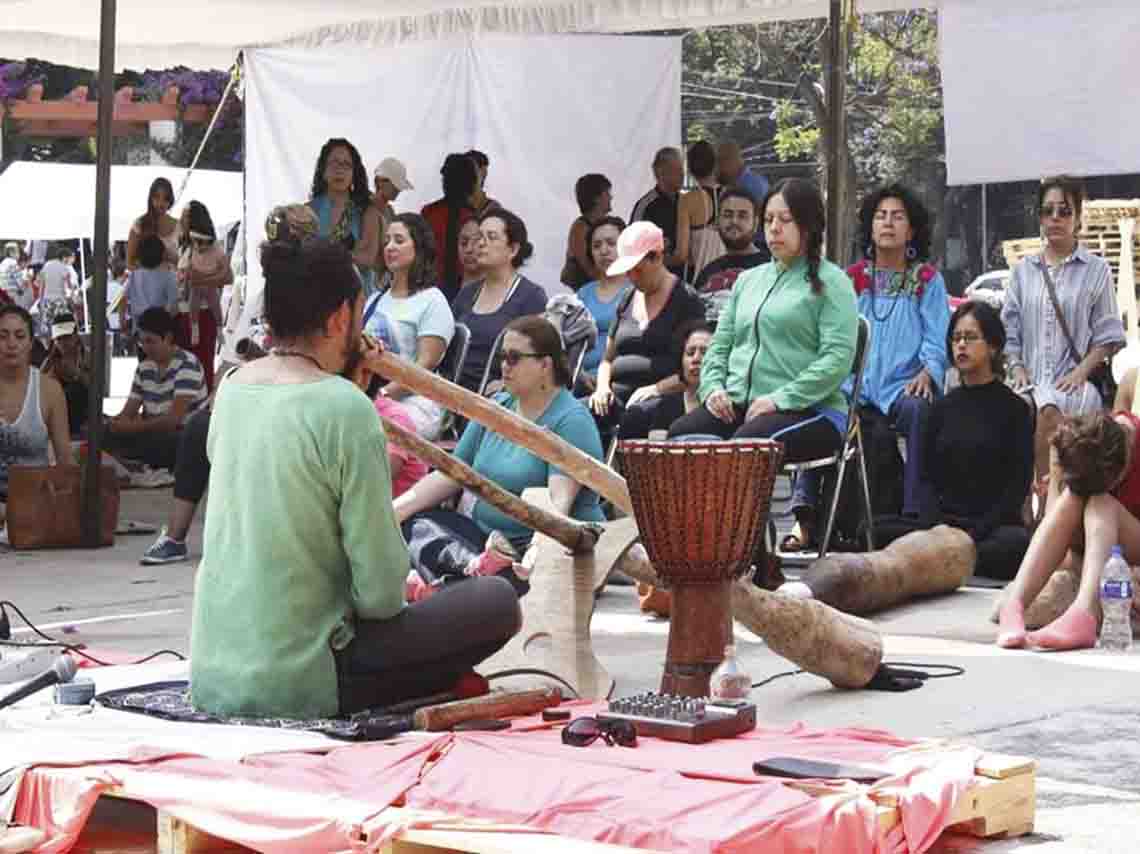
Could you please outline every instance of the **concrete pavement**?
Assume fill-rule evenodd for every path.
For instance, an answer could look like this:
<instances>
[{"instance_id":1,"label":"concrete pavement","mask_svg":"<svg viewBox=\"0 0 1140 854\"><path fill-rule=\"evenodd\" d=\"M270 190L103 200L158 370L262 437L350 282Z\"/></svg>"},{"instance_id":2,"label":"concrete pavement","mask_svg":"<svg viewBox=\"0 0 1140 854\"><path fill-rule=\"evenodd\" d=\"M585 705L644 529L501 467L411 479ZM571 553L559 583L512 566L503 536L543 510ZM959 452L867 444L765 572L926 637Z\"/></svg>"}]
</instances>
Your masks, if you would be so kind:
<instances>
[{"instance_id":1,"label":"concrete pavement","mask_svg":"<svg viewBox=\"0 0 1140 854\"><path fill-rule=\"evenodd\" d=\"M1030 755L1039 761L1037 833L1016 841L984 843L956 838L942 841L936 852L959 851L1130 854L1140 848L1140 691L1140 650L1123 656L1090 651L1058 654L1000 651L991 643L996 629L987 619L998 591L970 587L951 596L898 608L876 619L885 634L888 661L956 664L966 669L963 676L931 681L911 693L841 692L811 674L783 677L752 692L764 724L803 722L813 727L859 726L885 729L904 736L960 739L993 751ZM91 551L0 552L0 599L11 600L50 634L89 644L92 649L144 655L164 647L187 652L193 587L193 562L145 568L137 560L153 539L152 535L119 537L114 548ZM609 587L599 598L592 629L598 656L616 677L618 695L657 688L669 624L640 614L631 588ZM742 663L755 682L793 668L738 625L737 641ZM161 525L169 507L170 490L124 491L121 518ZM191 535L192 558L200 554L201 520Z\"/></svg>"}]
</instances>

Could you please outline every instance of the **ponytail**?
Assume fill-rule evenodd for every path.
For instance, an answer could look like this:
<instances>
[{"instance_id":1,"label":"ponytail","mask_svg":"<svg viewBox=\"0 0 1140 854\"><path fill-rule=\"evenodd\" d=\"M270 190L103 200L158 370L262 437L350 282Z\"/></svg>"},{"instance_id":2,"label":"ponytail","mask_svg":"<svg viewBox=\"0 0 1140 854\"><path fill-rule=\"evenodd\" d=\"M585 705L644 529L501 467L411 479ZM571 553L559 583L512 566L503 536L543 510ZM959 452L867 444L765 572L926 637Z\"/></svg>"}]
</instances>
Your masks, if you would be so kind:
<instances>
[{"instance_id":1,"label":"ponytail","mask_svg":"<svg viewBox=\"0 0 1140 854\"><path fill-rule=\"evenodd\" d=\"M813 294L820 295L823 289L823 282L819 275L820 268L822 261L822 235L812 231L809 235L806 254L808 279L811 284Z\"/></svg>"}]
</instances>

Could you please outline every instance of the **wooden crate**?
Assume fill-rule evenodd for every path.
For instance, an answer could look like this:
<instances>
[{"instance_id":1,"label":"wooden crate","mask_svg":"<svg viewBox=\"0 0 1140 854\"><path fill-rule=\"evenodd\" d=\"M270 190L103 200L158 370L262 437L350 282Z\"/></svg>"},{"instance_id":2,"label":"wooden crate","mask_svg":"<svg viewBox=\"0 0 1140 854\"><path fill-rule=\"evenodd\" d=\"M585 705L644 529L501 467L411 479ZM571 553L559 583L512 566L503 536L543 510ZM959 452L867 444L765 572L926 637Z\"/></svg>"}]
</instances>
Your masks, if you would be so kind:
<instances>
[{"instance_id":1,"label":"wooden crate","mask_svg":"<svg viewBox=\"0 0 1140 854\"><path fill-rule=\"evenodd\" d=\"M385 854L442 854L449 851L470 854L510 854L523 851L538 854L628 854L646 850L584 841L538 832L519 826L393 807L384 814L395 821L431 820L433 827L408 830L382 848ZM160 810L130 799L126 792L112 788L101 799L74 851L78 854L153 854L236 854L251 850L208 834ZM1035 760L996 754L986 754L976 763L974 779L953 810L947 832L992 839L1019 836L1032 832L1035 819ZM787 785L816 797L847 798L854 793L865 793L876 805L879 828L885 834L901 824L899 792L849 782L840 789L790 780Z\"/></svg>"},{"instance_id":2,"label":"wooden crate","mask_svg":"<svg viewBox=\"0 0 1140 854\"><path fill-rule=\"evenodd\" d=\"M1114 281L1119 282L1122 243L1119 220L1129 218L1140 221L1140 200L1110 200L1091 200L1084 205L1082 216L1082 228L1079 238L1089 251L1106 259L1112 269ZM1004 241L1002 245L1007 265L1011 268L1026 257L1040 254L1042 241L1038 236ZM1140 284L1140 231L1133 236L1133 268L1136 282Z\"/></svg>"}]
</instances>

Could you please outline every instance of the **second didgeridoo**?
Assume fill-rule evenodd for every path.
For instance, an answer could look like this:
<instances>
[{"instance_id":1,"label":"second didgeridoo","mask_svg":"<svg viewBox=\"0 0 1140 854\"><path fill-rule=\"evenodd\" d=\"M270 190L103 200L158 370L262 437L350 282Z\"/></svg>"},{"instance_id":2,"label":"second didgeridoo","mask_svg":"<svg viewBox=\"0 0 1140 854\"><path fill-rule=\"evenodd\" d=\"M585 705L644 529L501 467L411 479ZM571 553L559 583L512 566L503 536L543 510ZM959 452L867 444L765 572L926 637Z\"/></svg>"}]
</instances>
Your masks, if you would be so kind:
<instances>
[{"instance_id":1,"label":"second didgeridoo","mask_svg":"<svg viewBox=\"0 0 1140 854\"><path fill-rule=\"evenodd\" d=\"M383 416L381 419L389 439L429 463L466 488L471 490L499 510L530 528L542 532L577 554L592 550L603 529L598 524L585 524L535 506L509 492L476 472L460 460Z\"/></svg>"},{"instance_id":2,"label":"second didgeridoo","mask_svg":"<svg viewBox=\"0 0 1140 854\"><path fill-rule=\"evenodd\" d=\"M836 687L853 689L864 688L875 676L883 657L882 636L870 622L840 612L820 602L764 591L746 580L738 580L731 588L733 618L765 640L771 650L805 670L828 679ZM616 567L636 580L658 587L663 584L654 572L643 547L636 543L622 555Z\"/></svg>"},{"instance_id":3,"label":"second didgeridoo","mask_svg":"<svg viewBox=\"0 0 1140 854\"><path fill-rule=\"evenodd\" d=\"M957 528L941 525L932 529L912 532L896 540L884 549L864 554L836 553L815 561L809 566L802 580L810 588L815 599L849 614L871 614L906 602L918 597L949 593L959 588L973 572L976 560L976 548L970 535Z\"/></svg>"},{"instance_id":4,"label":"second didgeridoo","mask_svg":"<svg viewBox=\"0 0 1140 854\"><path fill-rule=\"evenodd\" d=\"M385 352L380 355L381 372L384 377L434 401L444 407L484 426L516 444L526 448L545 461L556 466L573 479L607 499L631 516L634 511L625 479L599 461L591 457L554 434L511 412L497 404L391 353Z\"/></svg>"}]
</instances>

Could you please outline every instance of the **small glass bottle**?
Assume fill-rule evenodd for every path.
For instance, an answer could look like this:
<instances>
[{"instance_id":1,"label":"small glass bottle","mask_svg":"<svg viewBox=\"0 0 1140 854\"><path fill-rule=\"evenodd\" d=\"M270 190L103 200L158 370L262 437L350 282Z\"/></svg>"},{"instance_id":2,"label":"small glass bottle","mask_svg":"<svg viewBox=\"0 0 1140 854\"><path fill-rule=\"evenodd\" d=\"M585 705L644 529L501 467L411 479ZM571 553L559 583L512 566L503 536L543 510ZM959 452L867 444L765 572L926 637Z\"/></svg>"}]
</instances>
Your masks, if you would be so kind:
<instances>
[{"instance_id":1,"label":"small glass bottle","mask_svg":"<svg viewBox=\"0 0 1140 854\"><path fill-rule=\"evenodd\" d=\"M735 645L731 644L726 646L723 660L710 677L710 695L713 700L739 700L748 698L751 688L751 682L750 678L737 661Z\"/></svg>"}]
</instances>

